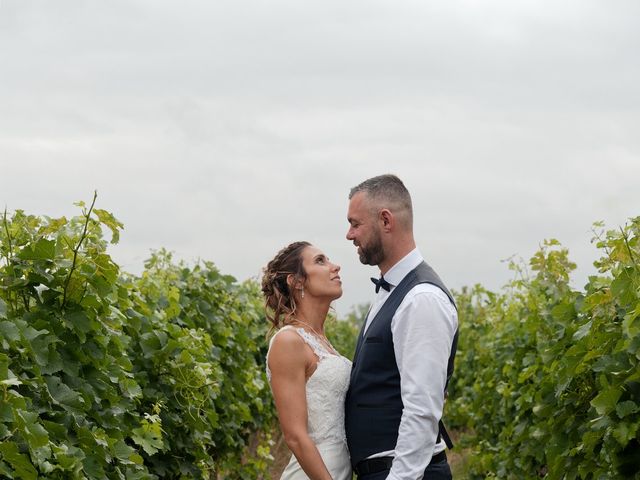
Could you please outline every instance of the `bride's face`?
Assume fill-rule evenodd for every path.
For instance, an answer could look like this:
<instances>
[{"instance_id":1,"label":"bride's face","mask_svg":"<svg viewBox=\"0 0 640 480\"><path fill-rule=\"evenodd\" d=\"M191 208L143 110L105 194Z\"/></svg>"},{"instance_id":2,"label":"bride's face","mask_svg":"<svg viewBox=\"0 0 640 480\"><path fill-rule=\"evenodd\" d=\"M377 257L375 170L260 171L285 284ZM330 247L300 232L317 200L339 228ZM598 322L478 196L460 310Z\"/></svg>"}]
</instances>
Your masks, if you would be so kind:
<instances>
[{"instance_id":1,"label":"bride's face","mask_svg":"<svg viewBox=\"0 0 640 480\"><path fill-rule=\"evenodd\" d=\"M340 266L331 262L325 254L321 250L314 246L307 246L302 253L302 264L307 277L304 283L305 296L328 298L330 301L339 298L342 294L342 283L339 274Z\"/></svg>"}]
</instances>

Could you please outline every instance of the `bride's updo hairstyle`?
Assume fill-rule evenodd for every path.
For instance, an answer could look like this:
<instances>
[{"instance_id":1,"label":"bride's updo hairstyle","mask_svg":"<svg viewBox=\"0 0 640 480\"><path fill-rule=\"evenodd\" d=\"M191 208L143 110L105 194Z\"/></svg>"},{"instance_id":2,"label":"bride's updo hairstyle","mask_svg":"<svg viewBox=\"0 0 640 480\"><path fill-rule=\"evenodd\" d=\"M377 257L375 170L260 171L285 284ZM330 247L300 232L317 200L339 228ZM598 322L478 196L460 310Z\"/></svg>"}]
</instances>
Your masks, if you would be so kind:
<instances>
[{"instance_id":1,"label":"bride's updo hairstyle","mask_svg":"<svg viewBox=\"0 0 640 480\"><path fill-rule=\"evenodd\" d=\"M302 251L311 244L305 241L293 242L281 250L277 254L266 266L262 279L262 291L265 299L266 315L268 319L276 329L282 327L295 315L296 307L296 300L299 294L289 286L287 279L289 275L293 275L296 280L306 280L306 274L303 267Z\"/></svg>"}]
</instances>

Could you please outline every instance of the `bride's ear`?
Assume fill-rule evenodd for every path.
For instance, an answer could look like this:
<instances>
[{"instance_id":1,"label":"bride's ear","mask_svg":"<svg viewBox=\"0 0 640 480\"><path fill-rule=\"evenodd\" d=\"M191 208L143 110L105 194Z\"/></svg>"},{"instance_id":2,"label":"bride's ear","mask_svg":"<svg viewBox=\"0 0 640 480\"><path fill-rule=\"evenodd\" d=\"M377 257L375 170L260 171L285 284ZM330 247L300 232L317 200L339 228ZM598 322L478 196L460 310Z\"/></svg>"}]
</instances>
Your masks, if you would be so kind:
<instances>
[{"instance_id":1,"label":"bride's ear","mask_svg":"<svg viewBox=\"0 0 640 480\"><path fill-rule=\"evenodd\" d=\"M303 280L299 279L296 275L290 273L287 277L287 283L290 290L291 291L298 290L302 290L303 288Z\"/></svg>"}]
</instances>

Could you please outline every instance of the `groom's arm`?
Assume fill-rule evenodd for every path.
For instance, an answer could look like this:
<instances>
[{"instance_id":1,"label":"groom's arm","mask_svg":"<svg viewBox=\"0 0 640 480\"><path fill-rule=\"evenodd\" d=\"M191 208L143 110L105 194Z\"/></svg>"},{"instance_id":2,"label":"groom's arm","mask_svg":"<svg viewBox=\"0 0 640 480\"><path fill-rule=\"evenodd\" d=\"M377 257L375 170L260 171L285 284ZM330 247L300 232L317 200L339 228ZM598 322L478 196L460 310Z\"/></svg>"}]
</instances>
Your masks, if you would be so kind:
<instances>
[{"instance_id":1,"label":"groom's arm","mask_svg":"<svg viewBox=\"0 0 640 480\"><path fill-rule=\"evenodd\" d=\"M396 359L401 378L401 394L404 407L399 428L399 433L394 455L394 459L388 480L398 480L421 479L425 470L433 455L438 433L438 422L442 416L448 361L454 336L457 326L457 313L447 296L439 288L429 284L421 284L411 290L396 312L391 325Z\"/></svg>"}]
</instances>

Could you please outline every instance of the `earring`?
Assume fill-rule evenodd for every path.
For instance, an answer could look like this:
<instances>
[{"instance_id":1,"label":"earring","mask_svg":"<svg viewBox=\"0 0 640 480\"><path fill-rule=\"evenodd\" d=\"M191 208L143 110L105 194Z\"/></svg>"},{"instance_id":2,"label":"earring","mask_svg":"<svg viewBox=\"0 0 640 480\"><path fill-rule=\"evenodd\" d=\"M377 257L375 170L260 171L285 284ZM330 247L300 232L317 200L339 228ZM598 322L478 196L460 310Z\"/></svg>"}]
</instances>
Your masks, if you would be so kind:
<instances>
[{"instance_id":1,"label":"earring","mask_svg":"<svg viewBox=\"0 0 640 480\"><path fill-rule=\"evenodd\" d=\"M304 287L302 287L301 290L301 298L304 298Z\"/></svg>"}]
</instances>

